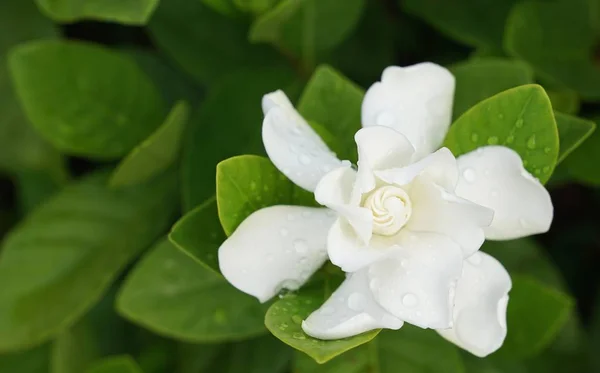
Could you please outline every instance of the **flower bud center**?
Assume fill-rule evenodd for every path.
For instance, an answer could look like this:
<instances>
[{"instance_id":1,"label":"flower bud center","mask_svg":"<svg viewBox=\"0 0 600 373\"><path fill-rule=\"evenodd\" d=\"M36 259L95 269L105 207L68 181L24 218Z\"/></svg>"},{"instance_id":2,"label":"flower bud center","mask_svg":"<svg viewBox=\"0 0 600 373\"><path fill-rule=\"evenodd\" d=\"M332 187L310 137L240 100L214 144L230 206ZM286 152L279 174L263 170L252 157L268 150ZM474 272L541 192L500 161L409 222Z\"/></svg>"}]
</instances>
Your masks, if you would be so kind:
<instances>
[{"instance_id":1,"label":"flower bud center","mask_svg":"<svg viewBox=\"0 0 600 373\"><path fill-rule=\"evenodd\" d=\"M378 188L368 195L364 202L363 207L370 209L373 217L373 233L388 236L396 234L406 224L410 217L412 212L412 206L411 201L407 193L402 189L398 187L389 185Z\"/></svg>"}]
</instances>

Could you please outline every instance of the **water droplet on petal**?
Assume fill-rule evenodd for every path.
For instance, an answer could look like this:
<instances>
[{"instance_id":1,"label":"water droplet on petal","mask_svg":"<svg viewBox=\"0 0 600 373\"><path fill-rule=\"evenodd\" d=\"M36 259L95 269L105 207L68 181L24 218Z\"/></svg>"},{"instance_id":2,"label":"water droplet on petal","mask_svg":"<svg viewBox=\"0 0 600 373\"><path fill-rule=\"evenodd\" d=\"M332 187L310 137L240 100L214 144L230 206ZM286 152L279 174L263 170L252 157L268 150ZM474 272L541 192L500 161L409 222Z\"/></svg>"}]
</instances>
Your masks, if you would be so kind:
<instances>
[{"instance_id":1,"label":"water droplet on petal","mask_svg":"<svg viewBox=\"0 0 600 373\"><path fill-rule=\"evenodd\" d=\"M352 310L358 312L362 311L365 307L366 302L366 298L362 294L358 293L352 293L348 298L348 307Z\"/></svg>"},{"instance_id":2,"label":"water droplet on petal","mask_svg":"<svg viewBox=\"0 0 600 373\"><path fill-rule=\"evenodd\" d=\"M378 279L372 279L369 284L370 289L374 291L379 289L380 283Z\"/></svg>"},{"instance_id":3,"label":"water droplet on petal","mask_svg":"<svg viewBox=\"0 0 600 373\"><path fill-rule=\"evenodd\" d=\"M310 211L303 211L302 213L302 217L307 218L311 216L312 214L312 212Z\"/></svg>"},{"instance_id":4,"label":"water droplet on petal","mask_svg":"<svg viewBox=\"0 0 600 373\"><path fill-rule=\"evenodd\" d=\"M308 245L305 240L300 239L293 241L293 246L297 253L301 254L305 254L308 250Z\"/></svg>"},{"instance_id":5,"label":"water droplet on petal","mask_svg":"<svg viewBox=\"0 0 600 373\"><path fill-rule=\"evenodd\" d=\"M481 254L476 252L466 259L472 264L476 266L481 264L482 260Z\"/></svg>"},{"instance_id":6,"label":"water droplet on petal","mask_svg":"<svg viewBox=\"0 0 600 373\"><path fill-rule=\"evenodd\" d=\"M284 228L281 228L279 232L282 237L286 237L289 233L288 229Z\"/></svg>"},{"instance_id":7,"label":"water droplet on petal","mask_svg":"<svg viewBox=\"0 0 600 373\"><path fill-rule=\"evenodd\" d=\"M404 268L408 267L408 260L404 259L402 259L400 263L400 265Z\"/></svg>"},{"instance_id":8,"label":"water droplet on petal","mask_svg":"<svg viewBox=\"0 0 600 373\"><path fill-rule=\"evenodd\" d=\"M335 308L328 306L324 306L320 311L321 314L325 316L329 316L334 314L335 312Z\"/></svg>"},{"instance_id":9,"label":"water droplet on petal","mask_svg":"<svg viewBox=\"0 0 600 373\"><path fill-rule=\"evenodd\" d=\"M406 293L402 298L402 304L406 307L412 308L413 307L417 306L418 302L418 299L416 295L412 293Z\"/></svg>"},{"instance_id":10,"label":"water droplet on petal","mask_svg":"<svg viewBox=\"0 0 600 373\"><path fill-rule=\"evenodd\" d=\"M528 225L527 221L523 218L520 218L519 221L519 223L522 228L526 228Z\"/></svg>"},{"instance_id":11,"label":"water droplet on petal","mask_svg":"<svg viewBox=\"0 0 600 373\"><path fill-rule=\"evenodd\" d=\"M311 162L312 161L310 157L306 154L303 154L299 156L299 162L304 165L309 165Z\"/></svg>"},{"instance_id":12,"label":"water droplet on petal","mask_svg":"<svg viewBox=\"0 0 600 373\"><path fill-rule=\"evenodd\" d=\"M470 168L466 168L463 172L463 176L466 181L470 183L472 183L476 180L477 176L476 172L474 169Z\"/></svg>"},{"instance_id":13,"label":"water droplet on petal","mask_svg":"<svg viewBox=\"0 0 600 373\"><path fill-rule=\"evenodd\" d=\"M294 135L298 136L302 134L302 133L301 129L297 126L294 126L291 131Z\"/></svg>"},{"instance_id":14,"label":"water droplet on petal","mask_svg":"<svg viewBox=\"0 0 600 373\"><path fill-rule=\"evenodd\" d=\"M290 221L291 221L295 220L295 216L292 214L288 214L287 216L287 220Z\"/></svg>"},{"instance_id":15,"label":"water droplet on petal","mask_svg":"<svg viewBox=\"0 0 600 373\"><path fill-rule=\"evenodd\" d=\"M393 114L387 111L383 111L377 115L376 122L377 125L382 126L388 126L388 127L393 125L395 121L395 118Z\"/></svg>"}]
</instances>

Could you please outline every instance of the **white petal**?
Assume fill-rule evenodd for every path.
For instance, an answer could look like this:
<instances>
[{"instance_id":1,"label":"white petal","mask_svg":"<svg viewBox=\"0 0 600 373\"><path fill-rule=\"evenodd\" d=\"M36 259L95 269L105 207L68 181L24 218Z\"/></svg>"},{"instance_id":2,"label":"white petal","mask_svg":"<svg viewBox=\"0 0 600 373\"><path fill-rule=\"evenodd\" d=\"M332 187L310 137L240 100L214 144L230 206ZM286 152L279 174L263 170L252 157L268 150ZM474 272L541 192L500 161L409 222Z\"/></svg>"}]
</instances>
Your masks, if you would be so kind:
<instances>
[{"instance_id":1,"label":"white petal","mask_svg":"<svg viewBox=\"0 0 600 373\"><path fill-rule=\"evenodd\" d=\"M463 256L460 247L448 237L432 233L405 234L400 243L400 247L390 256L369 266L370 287L375 298L382 307L396 317L405 321L423 328L448 328L451 324L452 290L462 271Z\"/></svg>"},{"instance_id":2,"label":"white petal","mask_svg":"<svg viewBox=\"0 0 600 373\"><path fill-rule=\"evenodd\" d=\"M455 84L455 79L447 69L432 63L421 63L403 68L394 66L386 68L383 73L381 82L376 83L370 87L365 96L362 106L362 120L363 126L381 125L393 128L407 137L416 149L416 157L420 158L436 150L442 143L451 121L451 117Z\"/></svg>"},{"instance_id":3,"label":"white petal","mask_svg":"<svg viewBox=\"0 0 600 373\"><path fill-rule=\"evenodd\" d=\"M404 166L411 163L411 159L414 152L414 148L406 137L398 132L388 127L378 126L373 126L359 130L355 135L355 138L358 148L359 161L358 166L358 179L362 193L367 193L376 187L376 181L373 171Z\"/></svg>"},{"instance_id":4,"label":"white petal","mask_svg":"<svg viewBox=\"0 0 600 373\"><path fill-rule=\"evenodd\" d=\"M455 190L459 178L457 160L449 149L444 147L416 162L405 167L385 170L375 172L376 175L385 182L402 186L410 183L415 177L420 176L424 177L446 189L451 191Z\"/></svg>"},{"instance_id":5,"label":"white petal","mask_svg":"<svg viewBox=\"0 0 600 373\"><path fill-rule=\"evenodd\" d=\"M506 324L506 312L508 300L508 293L512 286L510 276L502 265L494 258L482 252L478 252L465 261L463 274L457 284L455 297L454 320L453 329L437 330L443 337L447 339L477 356L484 357L500 348L506 336L507 331Z\"/></svg>"},{"instance_id":6,"label":"white petal","mask_svg":"<svg viewBox=\"0 0 600 373\"><path fill-rule=\"evenodd\" d=\"M368 286L368 281L365 271L360 271L348 275L348 277L324 304L307 318L302 324L303 331L312 337L327 340L345 338L375 329L384 328L397 330L403 325L402 321L394 317L381 308L373 298Z\"/></svg>"},{"instance_id":7,"label":"white petal","mask_svg":"<svg viewBox=\"0 0 600 373\"><path fill-rule=\"evenodd\" d=\"M313 191L321 177L330 170L341 165L341 162L322 140L319 136L296 111L283 92L277 91L263 97L263 109L265 113L262 130L263 143L268 156L278 169L297 185L309 191Z\"/></svg>"},{"instance_id":8,"label":"white petal","mask_svg":"<svg viewBox=\"0 0 600 373\"><path fill-rule=\"evenodd\" d=\"M487 146L459 157L458 164L461 172L456 194L464 198L494 210L494 218L490 226L485 229L486 238L498 240L513 239L548 231L553 217L553 208L549 193L540 182L524 169L521 159L517 153L511 149L501 146Z\"/></svg>"},{"instance_id":9,"label":"white petal","mask_svg":"<svg viewBox=\"0 0 600 373\"><path fill-rule=\"evenodd\" d=\"M485 239L484 228L490 225L494 214L493 210L461 198L433 183L418 178L411 184L410 195L413 206L412 215L406 227L410 231L433 232L442 234L451 238L462 247L464 258L479 250Z\"/></svg>"},{"instance_id":10,"label":"white petal","mask_svg":"<svg viewBox=\"0 0 600 373\"><path fill-rule=\"evenodd\" d=\"M329 228L335 219L327 208L314 208L295 206L272 206L255 212L245 219L229 238L221 246L218 252L220 269L227 280L238 289L256 297L263 303L274 296L283 288L297 290L326 260L326 239Z\"/></svg>"}]
</instances>

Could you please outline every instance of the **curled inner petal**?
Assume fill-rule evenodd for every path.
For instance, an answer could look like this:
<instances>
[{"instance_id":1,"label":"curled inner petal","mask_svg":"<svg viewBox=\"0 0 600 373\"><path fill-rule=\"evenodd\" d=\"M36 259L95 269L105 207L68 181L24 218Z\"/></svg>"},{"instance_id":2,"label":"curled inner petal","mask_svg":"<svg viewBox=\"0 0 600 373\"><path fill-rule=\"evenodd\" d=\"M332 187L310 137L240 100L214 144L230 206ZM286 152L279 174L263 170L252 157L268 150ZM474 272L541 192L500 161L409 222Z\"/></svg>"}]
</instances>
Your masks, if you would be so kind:
<instances>
[{"instance_id":1,"label":"curled inner petal","mask_svg":"<svg viewBox=\"0 0 600 373\"><path fill-rule=\"evenodd\" d=\"M371 210L373 217L373 232L377 234L390 236L396 234L408 221L412 213L412 205L409 195L401 188L389 185L378 188L367 197L363 206Z\"/></svg>"}]
</instances>

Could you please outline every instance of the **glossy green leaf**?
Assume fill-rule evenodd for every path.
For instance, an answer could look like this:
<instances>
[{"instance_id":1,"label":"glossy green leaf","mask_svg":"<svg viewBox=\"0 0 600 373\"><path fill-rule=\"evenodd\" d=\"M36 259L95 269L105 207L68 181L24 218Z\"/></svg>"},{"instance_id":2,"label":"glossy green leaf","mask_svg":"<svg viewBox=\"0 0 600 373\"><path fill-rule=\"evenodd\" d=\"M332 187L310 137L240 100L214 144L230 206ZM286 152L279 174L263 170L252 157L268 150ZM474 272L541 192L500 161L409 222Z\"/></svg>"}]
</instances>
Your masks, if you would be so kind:
<instances>
[{"instance_id":1,"label":"glossy green leaf","mask_svg":"<svg viewBox=\"0 0 600 373\"><path fill-rule=\"evenodd\" d=\"M22 45L12 51L9 60L11 72L18 94L29 119L36 129L50 142L60 150L71 154L104 159L116 158L125 154L146 137L159 125L163 112L161 98L152 83L133 62L117 53L96 45L70 41L40 41ZM114 86L119 81L119 87Z\"/></svg>"},{"instance_id":2,"label":"glossy green leaf","mask_svg":"<svg viewBox=\"0 0 600 373\"><path fill-rule=\"evenodd\" d=\"M142 373L141 369L135 361L131 357L126 355L117 356L106 358L102 360L97 362L91 367L84 372L86 373Z\"/></svg>"},{"instance_id":3,"label":"glossy green leaf","mask_svg":"<svg viewBox=\"0 0 600 373\"><path fill-rule=\"evenodd\" d=\"M128 277L117 300L117 309L126 318L159 334L187 342L218 342L238 340L265 333L263 321L267 305L260 305L256 299L237 290L219 275L199 264L165 239L158 243L142 260Z\"/></svg>"},{"instance_id":4,"label":"glossy green leaf","mask_svg":"<svg viewBox=\"0 0 600 373\"><path fill-rule=\"evenodd\" d=\"M82 20L91 20L108 21L134 25L142 25L146 23L150 17L160 0L57 0L35 0L42 11L57 22L72 22Z\"/></svg>"},{"instance_id":5,"label":"glossy green leaf","mask_svg":"<svg viewBox=\"0 0 600 373\"><path fill-rule=\"evenodd\" d=\"M507 90L481 102L466 112L452 124L444 144L457 156L474 150L481 146L490 145L504 145L514 150L522 157L525 168L543 183L549 179L556 164L559 151L559 142L556 124L549 99L542 87L535 85L526 85Z\"/></svg>"},{"instance_id":6,"label":"glossy green leaf","mask_svg":"<svg viewBox=\"0 0 600 373\"><path fill-rule=\"evenodd\" d=\"M233 17L239 15L239 11L236 8L236 4L234 3L238 0L200 0L203 4L215 11L221 14L229 17Z\"/></svg>"},{"instance_id":7,"label":"glossy green leaf","mask_svg":"<svg viewBox=\"0 0 600 373\"><path fill-rule=\"evenodd\" d=\"M600 100L600 70L592 58L597 39L596 33L591 22L590 9L591 0L558 0L544 2L538 1L525 1L515 6L507 22L505 42L505 47L511 54L524 60L531 65L540 76L551 82L568 87L576 91L588 100Z\"/></svg>"},{"instance_id":8,"label":"glossy green leaf","mask_svg":"<svg viewBox=\"0 0 600 373\"><path fill-rule=\"evenodd\" d=\"M595 186L600 185L600 170L598 167L598 160L600 160L600 131L594 131L579 147L568 156L564 163L568 171L569 175L576 179L577 181L588 185Z\"/></svg>"},{"instance_id":9,"label":"glossy green leaf","mask_svg":"<svg viewBox=\"0 0 600 373\"><path fill-rule=\"evenodd\" d=\"M216 198L213 197L186 214L174 225L169 235L169 240L186 254L207 268L215 272L220 274L220 271L217 256L217 251L220 244L227 238L219 220ZM202 226L202 230L197 228Z\"/></svg>"},{"instance_id":10,"label":"glossy green leaf","mask_svg":"<svg viewBox=\"0 0 600 373\"><path fill-rule=\"evenodd\" d=\"M524 63L512 60L496 58L485 58L472 60L460 63L455 65L450 68L451 73L455 76L456 82L456 87L454 99L453 118L457 118L470 108L481 101L508 89L522 85L533 83L533 71Z\"/></svg>"},{"instance_id":11,"label":"glossy green leaf","mask_svg":"<svg viewBox=\"0 0 600 373\"><path fill-rule=\"evenodd\" d=\"M227 159L217 165L217 201L220 221L226 234L231 235L240 223L255 211L266 207L284 204L288 205L296 203L306 206L305 201L315 204L313 195L299 188L277 170L268 158L250 155L245 155Z\"/></svg>"},{"instance_id":12,"label":"glossy green leaf","mask_svg":"<svg viewBox=\"0 0 600 373\"><path fill-rule=\"evenodd\" d=\"M211 84L228 74L240 68L252 68L282 66L284 63L274 50L268 47L251 45L247 40L247 27L241 22L226 17L209 8L199 0L169 0L161 2L149 25L150 32L158 46L174 59L181 67L199 82L205 84Z\"/></svg>"},{"instance_id":13,"label":"glossy green leaf","mask_svg":"<svg viewBox=\"0 0 600 373\"><path fill-rule=\"evenodd\" d=\"M316 52L333 48L345 39L357 24L365 4L365 0L348 0L341 2L337 0L282 0L277 6L257 18L251 27L249 37L251 41L256 43L263 42L270 43L285 51L289 51L297 56L303 56L306 62L310 63L314 62Z\"/></svg>"},{"instance_id":14,"label":"glossy green leaf","mask_svg":"<svg viewBox=\"0 0 600 373\"><path fill-rule=\"evenodd\" d=\"M49 373L49 361L50 354L49 345L44 345L24 352L9 354L0 354L0 372L15 373Z\"/></svg>"},{"instance_id":15,"label":"glossy green leaf","mask_svg":"<svg viewBox=\"0 0 600 373\"><path fill-rule=\"evenodd\" d=\"M147 180L166 169L175 161L179 154L180 146L180 141L184 131L189 115L189 106L185 101L180 101L173 108L161 126L150 136L128 154L126 158L121 161L112 175L109 182L112 187L119 187L138 184Z\"/></svg>"},{"instance_id":16,"label":"glossy green leaf","mask_svg":"<svg viewBox=\"0 0 600 373\"><path fill-rule=\"evenodd\" d=\"M332 148L341 159L348 159L354 162L357 158L356 147L354 140L354 135L361 127L361 106L364 95L364 90L327 65L321 66L314 73L303 92L297 109L307 120L319 123L336 138L340 149Z\"/></svg>"},{"instance_id":17,"label":"glossy green leaf","mask_svg":"<svg viewBox=\"0 0 600 373\"><path fill-rule=\"evenodd\" d=\"M437 0L406 0L403 4L407 11L421 18L451 38L474 47L486 47L500 50L502 45L505 22L511 8L520 0L455 0L451 1Z\"/></svg>"},{"instance_id":18,"label":"glossy green leaf","mask_svg":"<svg viewBox=\"0 0 600 373\"><path fill-rule=\"evenodd\" d=\"M293 295L277 300L269 309L265 317L265 324L271 333L276 337L285 343L294 348L305 353L319 363L324 363L337 356L360 345L369 342L379 333L379 329L351 337L337 340L321 340L313 338L304 333L301 327L302 320L306 319L312 312L318 308L323 299L312 295L297 296Z\"/></svg>"},{"instance_id":19,"label":"glossy green leaf","mask_svg":"<svg viewBox=\"0 0 600 373\"><path fill-rule=\"evenodd\" d=\"M170 172L142 185L117 191L110 190L105 186L107 177L103 174L96 174L68 187L37 209L23 222L7 236L0 251L0 282L12 284L0 293L0 352L26 348L48 339L75 322L92 306L98 301L106 289L127 263L167 228L177 207L177 185L174 173Z\"/></svg>"},{"instance_id":20,"label":"glossy green leaf","mask_svg":"<svg viewBox=\"0 0 600 373\"><path fill-rule=\"evenodd\" d=\"M263 115L261 108L261 99L264 94L283 88L294 101L296 89L289 89L295 80L293 72L287 69L261 69L259 70L246 70L233 73L212 87L200 108L198 115L193 116L183 144L183 194L185 210L190 210L215 195L215 179L216 167L219 162L233 156L243 154L265 154L261 138Z\"/></svg>"},{"instance_id":21,"label":"glossy green leaf","mask_svg":"<svg viewBox=\"0 0 600 373\"><path fill-rule=\"evenodd\" d=\"M558 163L562 162L567 156L581 145L586 139L592 135L596 128L596 124L592 121L565 114L557 113L555 115L558 128L560 143L560 150L558 158Z\"/></svg>"},{"instance_id":22,"label":"glossy green leaf","mask_svg":"<svg viewBox=\"0 0 600 373\"><path fill-rule=\"evenodd\" d=\"M230 344L224 354L218 358L218 368L220 372L227 373L282 373L287 372L287 367L291 359L293 350L271 335L267 335L254 339ZM226 363L222 364L225 359Z\"/></svg>"},{"instance_id":23,"label":"glossy green leaf","mask_svg":"<svg viewBox=\"0 0 600 373\"><path fill-rule=\"evenodd\" d=\"M293 373L393 373L400 372L423 373L463 373L463 367L457 348L443 339L433 331L420 329L406 323L401 329L396 331L384 330L374 340L369 343L347 352L322 365L317 364L305 355L297 354ZM430 357L434 355L434 360Z\"/></svg>"}]
</instances>

